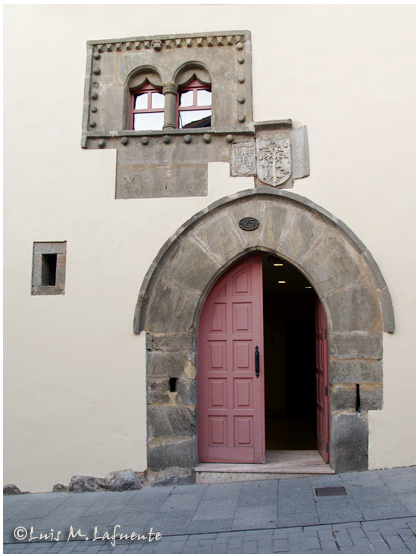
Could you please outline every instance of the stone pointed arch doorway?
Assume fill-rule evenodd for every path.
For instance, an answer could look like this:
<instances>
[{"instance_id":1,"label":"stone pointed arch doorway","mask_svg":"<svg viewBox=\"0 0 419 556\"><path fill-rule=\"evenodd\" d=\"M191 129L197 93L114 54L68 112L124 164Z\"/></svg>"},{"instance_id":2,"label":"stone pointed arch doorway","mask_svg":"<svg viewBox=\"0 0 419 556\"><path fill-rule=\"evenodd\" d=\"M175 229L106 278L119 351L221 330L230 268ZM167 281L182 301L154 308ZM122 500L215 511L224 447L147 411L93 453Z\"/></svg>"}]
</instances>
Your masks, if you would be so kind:
<instances>
[{"instance_id":1,"label":"stone pointed arch doorway","mask_svg":"<svg viewBox=\"0 0 419 556\"><path fill-rule=\"evenodd\" d=\"M197 385L198 361L198 325L202 307L212 287L227 268L248 253L259 251L281 257L294 265L313 285L322 303L328 322L330 406L330 463L337 472L366 469L368 465L368 410L382 408L382 335L394 331L394 319L390 295L381 272L368 250L346 225L325 210L306 199L290 192L257 187L219 200L190 219L166 242L153 262L142 284L135 312L134 333L145 331L147 335L147 398L148 466L153 472L175 475L191 473L198 461ZM259 220L259 227L250 231L241 230L239 223L245 216Z\"/></svg>"},{"instance_id":2,"label":"stone pointed arch doorway","mask_svg":"<svg viewBox=\"0 0 419 556\"><path fill-rule=\"evenodd\" d=\"M219 278L206 299L200 318L198 336L199 341L198 360L198 458L200 463L263 463L280 459L283 451L293 451L294 457L299 459L318 449L324 461L329 463L329 412L327 328L326 316L315 291L306 278L290 263L283 259L259 252L254 252L235 263Z\"/></svg>"}]
</instances>

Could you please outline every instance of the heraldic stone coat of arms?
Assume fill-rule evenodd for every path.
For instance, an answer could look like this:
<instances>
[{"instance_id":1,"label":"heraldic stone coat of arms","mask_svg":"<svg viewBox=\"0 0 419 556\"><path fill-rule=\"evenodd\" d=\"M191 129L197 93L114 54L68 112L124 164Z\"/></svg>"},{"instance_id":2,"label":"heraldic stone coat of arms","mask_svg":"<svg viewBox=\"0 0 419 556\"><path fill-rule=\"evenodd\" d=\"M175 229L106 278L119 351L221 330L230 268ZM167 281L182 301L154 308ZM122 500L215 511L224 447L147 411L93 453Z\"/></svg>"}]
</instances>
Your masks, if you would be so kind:
<instances>
[{"instance_id":1,"label":"heraldic stone coat of arms","mask_svg":"<svg viewBox=\"0 0 419 556\"><path fill-rule=\"evenodd\" d=\"M255 141L249 141L247 142L241 142L232 145L231 156L231 175L235 176L252 175L256 175L255 148Z\"/></svg>"},{"instance_id":2,"label":"heraldic stone coat of arms","mask_svg":"<svg viewBox=\"0 0 419 556\"><path fill-rule=\"evenodd\" d=\"M272 186L278 186L286 182L291 175L292 170L291 159L291 146L289 137L284 137L280 138L273 138L266 140L257 140L257 175L260 181Z\"/></svg>"}]
</instances>

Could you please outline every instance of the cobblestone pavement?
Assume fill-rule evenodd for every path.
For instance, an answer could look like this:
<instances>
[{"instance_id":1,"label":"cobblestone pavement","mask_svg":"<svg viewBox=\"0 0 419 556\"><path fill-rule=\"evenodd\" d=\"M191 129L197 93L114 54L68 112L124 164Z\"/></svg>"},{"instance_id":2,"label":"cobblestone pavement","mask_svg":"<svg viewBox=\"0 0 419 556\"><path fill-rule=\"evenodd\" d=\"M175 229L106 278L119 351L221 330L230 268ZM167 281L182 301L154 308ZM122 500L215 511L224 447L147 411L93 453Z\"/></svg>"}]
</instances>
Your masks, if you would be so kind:
<instances>
[{"instance_id":1,"label":"cobblestone pavement","mask_svg":"<svg viewBox=\"0 0 419 556\"><path fill-rule=\"evenodd\" d=\"M61 554L113 554L200 554L228 554L232 553L245 554L261 553L265 554L278 553L296 554L321 553L329 554L336 553L358 554L374 553L378 554L395 553L416 553L415 532L415 518L400 518L391 520L378 520L366 522L357 522L328 525L229 532L206 534L164 536L158 541L116 541L114 546L108 541L39 542L6 544L3 549L5 554L25 553L38 554L56 553Z\"/></svg>"},{"instance_id":2,"label":"cobblestone pavement","mask_svg":"<svg viewBox=\"0 0 419 556\"><path fill-rule=\"evenodd\" d=\"M202 485L148 487L135 491L118 492L29 494L4 497L4 553L63 554L68 553L169 553L246 553L352 553L415 553L415 467L315 477ZM327 495L318 491L327 486ZM154 538L159 531L161 539Z\"/></svg>"}]
</instances>

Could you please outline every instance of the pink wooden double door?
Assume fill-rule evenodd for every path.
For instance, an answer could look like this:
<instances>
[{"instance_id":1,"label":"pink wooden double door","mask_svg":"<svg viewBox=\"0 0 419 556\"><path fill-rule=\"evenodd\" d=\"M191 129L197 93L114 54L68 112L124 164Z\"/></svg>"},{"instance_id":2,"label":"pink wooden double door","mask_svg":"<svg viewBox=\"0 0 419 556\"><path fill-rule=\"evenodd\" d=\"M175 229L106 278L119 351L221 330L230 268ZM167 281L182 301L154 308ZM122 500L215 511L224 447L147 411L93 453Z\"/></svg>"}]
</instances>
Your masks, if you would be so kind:
<instances>
[{"instance_id":1,"label":"pink wooden double door","mask_svg":"<svg viewBox=\"0 0 419 556\"><path fill-rule=\"evenodd\" d=\"M228 269L211 290L202 311L199 328L199 462L242 463L265 463L264 380L263 299L262 255L257 253L243 259ZM327 383L327 352L323 368L323 383ZM322 309L320 303L320 310L316 310L316 320ZM325 414L322 424L329 421Z\"/></svg>"}]
</instances>

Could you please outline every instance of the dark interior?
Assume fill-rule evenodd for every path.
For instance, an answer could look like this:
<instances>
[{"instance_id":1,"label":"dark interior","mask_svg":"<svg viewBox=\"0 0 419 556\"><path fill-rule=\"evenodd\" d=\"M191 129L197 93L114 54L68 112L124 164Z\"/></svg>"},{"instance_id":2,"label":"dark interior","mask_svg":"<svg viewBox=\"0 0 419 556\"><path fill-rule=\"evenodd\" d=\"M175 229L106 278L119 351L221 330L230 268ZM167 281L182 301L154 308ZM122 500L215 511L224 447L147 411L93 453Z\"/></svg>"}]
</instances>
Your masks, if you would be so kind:
<instances>
[{"instance_id":1,"label":"dark interior","mask_svg":"<svg viewBox=\"0 0 419 556\"><path fill-rule=\"evenodd\" d=\"M266 450L307 450L316 449L316 409L315 326L315 307L316 293L310 284L298 269L286 261L276 257L264 254L263 259L264 338L265 369L265 400Z\"/></svg>"}]
</instances>

